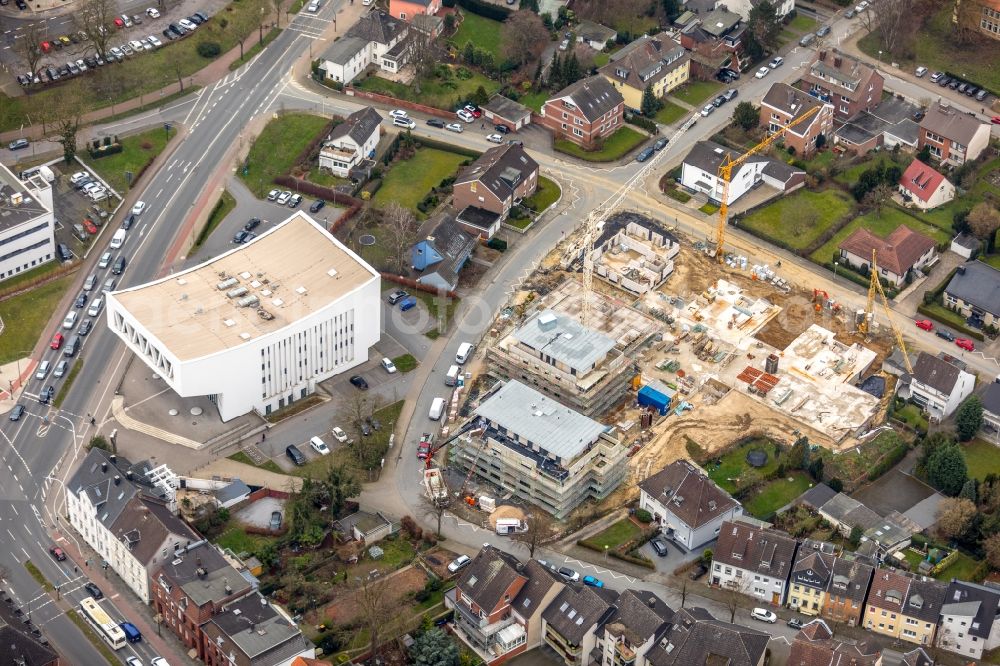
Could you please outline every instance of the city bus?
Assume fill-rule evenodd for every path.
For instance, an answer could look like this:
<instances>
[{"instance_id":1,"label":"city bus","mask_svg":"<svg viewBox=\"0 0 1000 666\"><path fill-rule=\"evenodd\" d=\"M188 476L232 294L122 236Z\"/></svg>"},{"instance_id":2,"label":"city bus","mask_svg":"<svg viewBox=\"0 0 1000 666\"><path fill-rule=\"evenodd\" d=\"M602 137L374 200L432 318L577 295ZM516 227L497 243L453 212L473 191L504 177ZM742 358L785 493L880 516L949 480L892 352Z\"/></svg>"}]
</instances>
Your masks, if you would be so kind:
<instances>
[{"instance_id":1,"label":"city bus","mask_svg":"<svg viewBox=\"0 0 1000 666\"><path fill-rule=\"evenodd\" d=\"M96 632L112 649L117 650L126 646L126 635L118 623L114 622L94 598L85 598L80 605L81 615L93 627Z\"/></svg>"}]
</instances>

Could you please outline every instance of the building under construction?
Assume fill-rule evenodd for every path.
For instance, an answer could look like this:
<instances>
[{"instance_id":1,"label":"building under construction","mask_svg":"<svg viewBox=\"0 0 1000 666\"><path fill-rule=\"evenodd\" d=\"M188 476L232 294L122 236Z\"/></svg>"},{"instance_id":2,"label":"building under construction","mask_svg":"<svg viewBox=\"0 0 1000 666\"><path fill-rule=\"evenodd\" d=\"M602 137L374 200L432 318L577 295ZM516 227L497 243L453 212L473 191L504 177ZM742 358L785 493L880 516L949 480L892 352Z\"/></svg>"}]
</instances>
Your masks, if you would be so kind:
<instances>
[{"instance_id":1,"label":"building under construction","mask_svg":"<svg viewBox=\"0 0 1000 666\"><path fill-rule=\"evenodd\" d=\"M627 449L615 435L613 426L606 426L557 402L551 398L515 380L510 380L483 399L473 414L483 428L478 436L457 438L450 448L450 463L466 471L473 470L478 477L496 487L499 497L509 493L562 519L586 499L602 500L622 482L627 470Z\"/></svg>"}]
</instances>

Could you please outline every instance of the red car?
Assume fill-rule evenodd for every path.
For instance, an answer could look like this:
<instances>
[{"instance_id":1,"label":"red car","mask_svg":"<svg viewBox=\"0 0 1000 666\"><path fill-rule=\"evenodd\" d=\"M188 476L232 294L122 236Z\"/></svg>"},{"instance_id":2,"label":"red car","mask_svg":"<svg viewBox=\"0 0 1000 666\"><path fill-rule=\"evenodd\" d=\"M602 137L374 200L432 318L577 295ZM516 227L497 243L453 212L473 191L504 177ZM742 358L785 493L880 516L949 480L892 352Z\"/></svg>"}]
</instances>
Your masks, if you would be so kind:
<instances>
[{"instance_id":1,"label":"red car","mask_svg":"<svg viewBox=\"0 0 1000 666\"><path fill-rule=\"evenodd\" d=\"M40 46L43 53L47 54L51 52L53 47L52 43L48 41L43 41Z\"/></svg>"},{"instance_id":2,"label":"red car","mask_svg":"<svg viewBox=\"0 0 1000 666\"><path fill-rule=\"evenodd\" d=\"M50 554L58 561L62 561L66 560L66 556L63 550L56 546L54 546L49 549Z\"/></svg>"},{"instance_id":3,"label":"red car","mask_svg":"<svg viewBox=\"0 0 1000 666\"><path fill-rule=\"evenodd\" d=\"M88 233L92 235L96 235L99 231L93 221L87 218L83 221L83 225Z\"/></svg>"},{"instance_id":4,"label":"red car","mask_svg":"<svg viewBox=\"0 0 1000 666\"><path fill-rule=\"evenodd\" d=\"M974 351L975 349L974 343L971 340L962 338L955 338L955 344L962 349L968 351Z\"/></svg>"},{"instance_id":5,"label":"red car","mask_svg":"<svg viewBox=\"0 0 1000 666\"><path fill-rule=\"evenodd\" d=\"M482 111L478 108L471 104L469 104L464 107L464 109L474 116L473 117L477 119L482 116Z\"/></svg>"},{"instance_id":6,"label":"red car","mask_svg":"<svg viewBox=\"0 0 1000 666\"><path fill-rule=\"evenodd\" d=\"M64 336L60 333L56 333L53 338L50 344L50 349L56 350L60 349L64 341Z\"/></svg>"},{"instance_id":7,"label":"red car","mask_svg":"<svg viewBox=\"0 0 1000 666\"><path fill-rule=\"evenodd\" d=\"M1000 125L1000 116L994 116L990 119L993 124L997 124Z\"/></svg>"},{"instance_id":8,"label":"red car","mask_svg":"<svg viewBox=\"0 0 1000 666\"><path fill-rule=\"evenodd\" d=\"M433 435L429 433L423 433L420 442L418 446L417 457L422 460L426 459L430 453L433 440Z\"/></svg>"},{"instance_id":9,"label":"red car","mask_svg":"<svg viewBox=\"0 0 1000 666\"><path fill-rule=\"evenodd\" d=\"M931 321L924 319L926 320L917 320L915 323L917 327L923 330L928 331L932 331L934 327Z\"/></svg>"},{"instance_id":10,"label":"red car","mask_svg":"<svg viewBox=\"0 0 1000 666\"><path fill-rule=\"evenodd\" d=\"M114 25L118 28L124 28L125 26L124 21L120 18L115 17L114 21Z\"/></svg>"}]
</instances>

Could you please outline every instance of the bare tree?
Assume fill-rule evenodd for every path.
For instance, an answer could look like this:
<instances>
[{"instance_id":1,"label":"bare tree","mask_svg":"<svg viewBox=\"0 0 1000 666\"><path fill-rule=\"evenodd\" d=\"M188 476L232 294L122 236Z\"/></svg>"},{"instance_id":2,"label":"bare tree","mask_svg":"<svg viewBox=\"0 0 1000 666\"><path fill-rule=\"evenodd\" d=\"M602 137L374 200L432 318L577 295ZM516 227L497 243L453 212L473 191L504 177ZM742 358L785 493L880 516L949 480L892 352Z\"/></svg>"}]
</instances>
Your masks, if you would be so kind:
<instances>
[{"instance_id":1,"label":"bare tree","mask_svg":"<svg viewBox=\"0 0 1000 666\"><path fill-rule=\"evenodd\" d=\"M393 592L392 578L380 577L366 577L355 578L354 595L364 627L368 630L370 651L373 663L384 637L393 635L394 630L398 627L399 617L396 598Z\"/></svg>"},{"instance_id":2,"label":"bare tree","mask_svg":"<svg viewBox=\"0 0 1000 666\"><path fill-rule=\"evenodd\" d=\"M436 534L439 539L442 536L441 527L443 516L447 509L449 502L447 498L439 499L430 496L426 491L420 494L420 503L421 507L427 516L433 516L436 520Z\"/></svg>"},{"instance_id":3,"label":"bare tree","mask_svg":"<svg viewBox=\"0 0 1000 666\"><path fill-rule=\"evenodd\" d=\"M991 237L1000 226L1000 212L988 203L984 201L977 204L968 214L967 221L972 232L977 238L985 240Z\"/></svg>"},{"instance_id":4,"label":"bare tree","mask_svg":"<svg viewBox=\"0 0 1000 666\"><path fill-rule=\"evenodd\" d=\"M123 74L123 68L108 66L100 68L96 71L93 77L93 89L98 96L109 101L112 109L113 115L116 102L126 89L126 85L125 78Z\"/></svg>"},{"instance_id":5,"label":"bare tree","mask_svg":"<svg viewBox=\"0 0 1000 666\"><path fill-rule=\"evenodd\" d=\"M866 194L864 198L864 205L875 213L875 217L879 218L883 209L889 202L895 190L889 185L885 183L881 183Z\"/></svg>"},{"instance_id":6,"label":"bare tree","mask_svg":"<svg viewBox=\"0 0 1000 666\"><path fill-rule=\"evenodd\" d=\"M968 529L978 511L975 503L968 499L962 498L945 498L940 503L936 515L936 533L944 539L954 539L962 536Z\"/></svg>"},{"instance_id":7,"label":"bare tree","mask_svg":"<svg viewBox=\"0 0 1000 666\"><path fill-rule=\"evenodd\" d=\"M537 60L549 41L549 33L540 17L537 13L527 10L520 10L511 14L501 27L503 50L503 54L507 61L519 66Z\"/></svg>"},{"instance_id":8,"label":"bare tree","mask_svg":"<svg viewBox=\"0 0 1000 666\"><path fill-rule=\"evenodd\" d=\"M684 608L686 603L688 581L685 577L681 582L682 582L680 593L682 602L681 604L681 608Z\"/></svg>"},{"instance_id":9,"label":"bare tree","mask_svg":"<svg viewBox=\"0 0 1000 666\"><path fill-rule=\"evenodd\" d=\"M410 33L411 37L409 63L414 67L416 75L412 84L416 93L420 93L421 81L431 75L438 63L438 53L434 46L434 41L429 34L411 27Z\"/></svg>"},{"instance_id":10,"label":"bare tree","mask_svg":"<svg viewBox=\"0 0 1000 666\"><path fill-rule=\"evenodd\" d=\"M283 0L272 0L273 9L277 18L277 27L280 27L281 7L282 9Z\"/></svg>"},{"instance_id":11,"label":"bare tree","mask_svg":"<svg viewBox=\"0 0 1000 666\"><path fill-rule=\"evenodd\" d=\"M879 0L876 12L875 7L868 7L861 13L859 17L866 32L877 32L881 45L887 56L895 51L903 36L914 29L916 12L920 3L916 0Z\"/></svg>"},{"instance_id":12,"label":"bare tree","mask_svg":"<svg viewBox=\"0 0 1000 666\"><path fill-rule=\"evenodd\" d=\"M737 610L743 606L743 601L745 594L749 588L749 581L746 579L736 579L723 585L724 595L723 601L725 606L730 611L730 623L734 623Z\"/></svg>"},{"instance_id":13,"label":"bare tree","mask_svg":"<svg viewBox=\"0 0 1000 666\"><path fill-rule=\"evenodd\" d=\"M392 202L381 211L382 224L379 226L384 230L389 251L390 269L400 273L404 271L408 263L406 251L412 240L412 235L416 229L416 220L412 211L395 202Z\"/></svg>"},{"instance_id":14,"label":"bare tree","mask_svg":"<svg viewBox=\"0 0 1000 666\"><path fill-rule=\"evenodd\" d=\"M352 428L356 436L356 441L360 442L362 437L362 425L369 419L372 414L372 407L371 403L367 397L360 393L356 393L351 398L348 405L349 413L351 420L350 428Z\"/></svg>"},{"instance_id":15,"label":"bare tree","mask_svg":"<svg viewBox=\"0 0 1000 666\"><path fill-rule=\"evenodd\" d=\"M25 60L32 75L37 73L39 64L43 54L41 44L46 38L44 23L39 21L21 24L20 32L15 36L14 47L15 51Z\"/></svg>"},{"instance_id":16,"label":"bare tree","mask_svg":"<svg viewBox=\"0 0 1000 666\"><path fill-rule=\"evenodd\" d=\"M86 94L80 79L75 79L62 88L60 95L51 100L41 100L36 97L31 100L32 116L39 118L56 133L56 139L63 147L65 162L71 163L77 151L77 137L81 126L83 111L85 107L84 100Z\"/></svg>"},{"instance_id":17,"label":"bare tree","mask_svg":"<svg viewBox=\"0 0 1000 666\"><path fill-rule=\"evenodd\" d=\"M980 36L979 27L981 14L978 3L968 0L956 0L953 14L954 34L959 45L969 45L975 42Z\"/></svg>"},{"instance_id":18,"label":"bare tree","mask_svg":"<svg viewBox=\"0 0 1000 666\"><path fill-rule=\"evenodd\" d=\"M240 60L244 59L244 45L246 40L252 33L252 29L262 23L263 12L264 8L263 0L244 0L246 3L243 11L237 14L232 28L236 38L240 46Z\"/></svg>"},{"instance_id":19,"label":"bare tree","mask_svg":"<svg viewBox=\"0 0 1000 666\"><path fill-rule=\"evenodd\" d=\"M556 526L554 519L550 514L539 507L532 505L528 508L526 517L527 531L514 534L513 539L526 545L529 550L529 558L533 558L537 547L544 542L554 534Z\"/></svg>"},{"instance_id":20,"label":"bare tree","mask_svg":"<svg viewBox=\"0 0 1000 666\"><path fill-rule=\"evenodd\" d=\"M97 55L106 60L115 31L113 22L117 12L117 4L112 0L85 0L73 15L73 20L77 29L85 34L87 38L93 46Z\"/></svg>"}]
</instances>

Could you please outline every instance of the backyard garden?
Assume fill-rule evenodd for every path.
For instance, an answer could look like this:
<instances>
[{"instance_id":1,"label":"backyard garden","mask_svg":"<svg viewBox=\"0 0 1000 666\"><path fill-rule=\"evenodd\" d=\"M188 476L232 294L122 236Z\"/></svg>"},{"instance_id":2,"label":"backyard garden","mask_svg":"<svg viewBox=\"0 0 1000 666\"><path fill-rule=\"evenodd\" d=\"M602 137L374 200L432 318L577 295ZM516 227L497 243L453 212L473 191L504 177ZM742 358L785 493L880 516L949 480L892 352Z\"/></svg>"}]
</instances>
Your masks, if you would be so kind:
<instances>
[{"instance_id":1,"label":"backyard garden","mask_svg":"<svg viewBox=\"0 0 1000 666\"><path fill-rule=\"evenodd\" d=\"M599 140L593 150L585 149L570 140L556 137L552 143L555 150L589 162L607 162L619 159L637 147L648 138L645 134L639 132L629 127L622 126L610 135Z\"/></svg>"}]
</instances>

